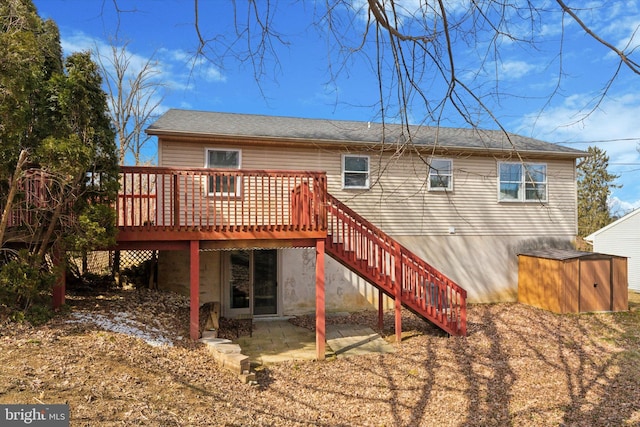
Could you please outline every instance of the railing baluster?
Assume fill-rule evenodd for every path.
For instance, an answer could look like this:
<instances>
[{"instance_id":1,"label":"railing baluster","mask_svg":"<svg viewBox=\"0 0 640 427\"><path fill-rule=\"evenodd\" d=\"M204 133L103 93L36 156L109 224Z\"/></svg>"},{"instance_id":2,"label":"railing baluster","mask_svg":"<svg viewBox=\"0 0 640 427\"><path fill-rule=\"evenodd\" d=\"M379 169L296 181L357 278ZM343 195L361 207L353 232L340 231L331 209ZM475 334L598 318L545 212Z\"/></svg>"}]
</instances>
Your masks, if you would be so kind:
<instances>
[{"instance_id":1,"label":"railing baluster","mask_svg":"<svg viewBox=\"0 0 640 427\"><path fill-rule=\"evenodd\" d=\"M191 199L189 205L190 205L191 213L190 230L197 230L198 226L198 216L199 210L196 196L195 171L187 174L188 185L191 189L190 193L191 195Z\"/></svg>"},{"instance_id":2,"label":"railing baluster","mask_svg":"<svg viewBox=\"0 0 640 427\"><path fill-rule=\"evenodd\" d=\"M136 226L135 217L135 212L136 208L135 203L135 176L138 176L132 174L131 179L132 177L131 188L131 216L130 220L131 226Z\"/></svg>"},{"instance_id":3,"label":"railing baluster","mask_svg":"<svg viewBox=\"0 0 640 427\"><path fill-rule=\"evenodd\" d=\"M240 230L241 228L241 224L245 221L238 221L238 211L237 209L233 209L234 213L234 220L235 230ZM238 189L237 187L239 176L238 174L234 174L233 183L234 187L233 191L234 195L234 197L238 196L235 194ZM229 197L230 203L231 201L231 191L229 191L230 196ZM231 210L231 205L230 208Z\"/></svg>"}]
</instances>

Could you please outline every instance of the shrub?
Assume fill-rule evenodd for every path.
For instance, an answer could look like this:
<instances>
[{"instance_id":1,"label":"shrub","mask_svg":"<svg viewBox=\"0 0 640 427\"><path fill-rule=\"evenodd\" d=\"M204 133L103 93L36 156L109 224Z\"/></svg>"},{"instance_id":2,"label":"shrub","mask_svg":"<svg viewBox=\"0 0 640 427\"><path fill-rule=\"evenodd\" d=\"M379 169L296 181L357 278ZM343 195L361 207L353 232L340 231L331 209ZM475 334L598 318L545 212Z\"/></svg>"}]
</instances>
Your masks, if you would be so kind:
<instances>
[{"instance_id":1,"label":"shrub","mask_svg":"<svg viewBox=\"0 0 640 427\"><path fill-rule=\"evenodd\" d=\"M21 251L17 255L0 266L0 304L6 307L11 314L11 318L15 320L21 320L33 305L41 305L45 301L50 305L50 297L44 298L44 294L48 295L53 286L56 277L54 273L49 271L47 267L38 265L34 256L26 251Z\"/></svg>"}]
</instances>

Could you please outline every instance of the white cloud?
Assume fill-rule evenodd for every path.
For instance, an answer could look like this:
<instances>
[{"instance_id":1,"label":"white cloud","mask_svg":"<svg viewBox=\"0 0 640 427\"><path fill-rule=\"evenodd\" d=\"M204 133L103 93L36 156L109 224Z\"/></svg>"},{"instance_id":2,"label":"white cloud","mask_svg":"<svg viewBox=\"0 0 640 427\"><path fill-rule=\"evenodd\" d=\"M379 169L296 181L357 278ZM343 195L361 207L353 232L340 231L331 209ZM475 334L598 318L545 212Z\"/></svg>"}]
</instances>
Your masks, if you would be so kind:
<instances>
[{"instance_id":1,"label":"white cloud","mask_svg":"<svg viewBox=\"0 0 640 427\"><path fill-rule=\"evenodd\" d=\"M158 51L160 55L171 60L188 63L193 56L192 54L188 54L186 51L180 50L173 50L162 48Z\"/></svg>"},{"instance_id":2,"label":"white cloud","mask_svg":"<svg viewBox=\"0 0 640 427\"><path fill-rule=\"evenodd\" d=\"M630 212L635 210L640 209L640 199L633 202L630 202L619 199L617 196L612 196L609 202L609 206L610 212L614 215L619 217L624 215Z\"/></svg>"},{"instance_id":3,"label":"white cloud","mask_svg":"<svg viewBox=\"0 0 640 427\"><path fill-rule=\"evenodd\" d=\"M212 83L224 83L227 79L220 69L200 57L196 58L184 50L172 50L163 48L153 53L157 72L154 77L166 87L175 90L194 90L194 79L206 81ZM104 65L109 69L109 62L112 57L111 46L105 39L91 37L81 32L75 32L69 36L63 36L61 42L65 56L80 51L91 51L99 54ZM129 63L127 72L132 77L138 74L150 58L142 54L131 51L130 47L127 47L127 55ZM112 68L109 72L113 72Z\"/></svg>"},{"instance_id":4,"label":"white cloud","mask_svg":"<svg viewBox=\"0 0 640 427\"><path fill-rule=\"evenodd\" d=\"M62 37L61 41L61 45L63 50L64 55L67 56L74 52L91 51L95 49L95 45L98 40L81 32L74 32L71 36Z\"/></svg>"},{"instance_id":5,"label":"white cloud","mask_svg":"<svg viewBox=\"0 0 640 427\"><path fill-rule=\"evenodd\" d=\"M513 60L511 61L504 61L500 63L500 73L502 78L512 79L516 79L520 78L533 71L537 69L537 66L527 62L520 60Z\"/></svg>"},{"instance_id":6,"label":"white cloud","mask_svg":"<svg viewBox=\"0 0 640 427\"><path fill-rule=\"evenodd\" d=\"M616 210L625 212L640 207L640 153L638 149L640 142L640 128L637 121L640 116L640 94L629 93L616 95L612 94L603 100L599 107L588 116L584 106L590 104L592 97L584 95L576 95L566 98L560 106L548 109L539 115L528 115L523 121L521 129L531 129L532 136L552 142L568 143L571 147L585 150L589 145L596 146L606 151L609 158L609 171L621 176L616 182L623 185L622 189L612 189L612 202ZM585 142L572 145L571 142Z\"/></svg>"},{"instance_id":7,"label":"white cloud","mask_svg":"<svg viewBox=\"0 0 640 427\"><path fill-rule=\"evenodd\" d=\"M612 162L619 162L640 161L640 155L635 148L640 140L640 129L637 124L640 116L640 94L623 94L617 96L613 95L604 99L597 109L591 112L584 107L591 103L592 97L584 95L574 95L566 98L562 105L547 110L538 116L531 115L525 118L524 127L533 129L533 133L539 135L543 138L556 142L593 141L605 146ZM634 141L624 141L634 137Z\"/></svg>"},{"instance_id":8,"label":"white cloud","mask_svg":"<svg viewBox=\"0 0 640 427\"><path fill-rule=\"evenodd\" d=\"M433 20L436 15L440 17L440 12L439 5L435 2L429 2L422 0L394 0L394 5L398 26L409 24L417 19L422 19L428 22ZM444 6L448 14L454 14L466 11L470 8L468 0L444 0ZM354 11L361 20L366 21L369 13L369 6L367 0L354 0L349 3L349 8ZM393 13L390 7L391 2L385 1L380 2L384 5L389 19L392 19Z\"/></svg>"},{"instance_id":9,"label":"white cloud","mask_svg":"<svg viewBox=\"0 0 640 427\"><path fill-rule=\"evenodd\" d=\"M204 80L208 82L219 82L224 83L227 79L226 77L219 68L201 56L194 58L190 61L192 65L193 72Z\"/></svg>"}]
</instances>

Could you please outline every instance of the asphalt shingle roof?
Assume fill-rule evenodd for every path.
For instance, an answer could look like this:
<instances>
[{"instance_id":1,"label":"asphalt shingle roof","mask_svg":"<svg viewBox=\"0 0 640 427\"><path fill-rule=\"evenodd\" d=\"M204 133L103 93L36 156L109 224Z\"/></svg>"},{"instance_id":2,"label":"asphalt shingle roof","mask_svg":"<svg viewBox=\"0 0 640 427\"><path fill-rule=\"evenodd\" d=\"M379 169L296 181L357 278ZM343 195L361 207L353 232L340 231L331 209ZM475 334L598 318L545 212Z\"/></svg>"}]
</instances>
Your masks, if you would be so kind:
<instances>
[{"instance_id":1,"label":"asphalt shingle roof","mask_svg":"<svg viewBox=\"0 0 640 427\"><path fill-rule=\"evenodd\" d=\"M402 125L365 122L299 118L274 116L212 112L172 109L164 114L146 130L149 135L223 136L252 138L296 140L302 143L311 141L328 143L371 144L381 143L384 138L385 143L403 142L408 132ZM411 126L410 131L414 144L432 146L436 140L439 147L452 149L512 151L530 152L567 157L583 157L586 153L582 151L514 134L506 135L503 131L419 126Z\"/></svg>"}]
</instances>

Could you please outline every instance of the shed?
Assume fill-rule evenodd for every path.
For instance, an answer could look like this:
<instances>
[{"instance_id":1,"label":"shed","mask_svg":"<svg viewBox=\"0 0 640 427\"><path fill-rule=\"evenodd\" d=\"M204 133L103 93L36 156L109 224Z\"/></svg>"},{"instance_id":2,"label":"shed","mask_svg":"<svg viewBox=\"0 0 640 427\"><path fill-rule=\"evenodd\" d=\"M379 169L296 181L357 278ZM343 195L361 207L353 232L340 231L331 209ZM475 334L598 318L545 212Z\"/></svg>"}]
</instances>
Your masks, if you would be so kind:
<instances>
[{"instance_id":1,"label":"shed","mask_svg":"<svg viewBox=\"0 0 640 427\"><path fill-rule=\"evenodd\" d=\"M598 253L556 249L545 249L519 254L518 289L518 302L530 305L558 313L569 313L611 311L628 311L627 268L627 257Z\"/></svg>"}]
</instances>

